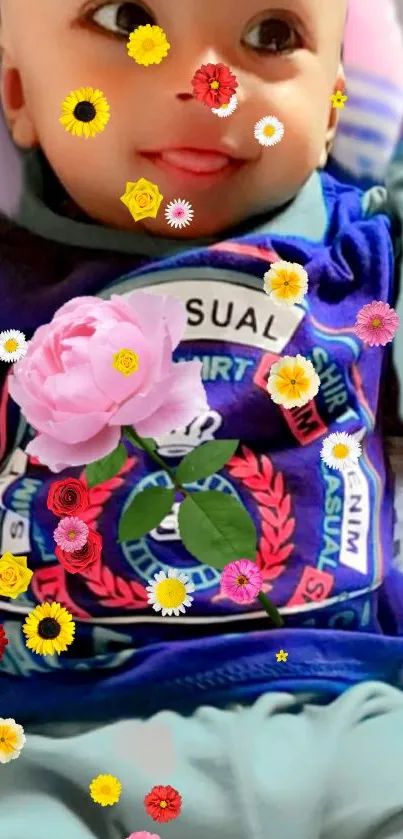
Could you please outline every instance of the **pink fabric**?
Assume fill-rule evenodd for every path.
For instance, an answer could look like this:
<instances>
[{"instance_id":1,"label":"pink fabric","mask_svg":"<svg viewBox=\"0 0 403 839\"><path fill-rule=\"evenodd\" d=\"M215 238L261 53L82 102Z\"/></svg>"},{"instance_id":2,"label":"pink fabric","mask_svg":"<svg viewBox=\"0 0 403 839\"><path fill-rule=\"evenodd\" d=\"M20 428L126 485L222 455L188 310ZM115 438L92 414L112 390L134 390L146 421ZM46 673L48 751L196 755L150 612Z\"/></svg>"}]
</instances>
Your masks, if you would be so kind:
<instances>
[{"instance_id":1,"label":"pink fabric","mask_svg":"<svg viewBox=\"0 0 403 839\"><path fill-rule=\"evenodd\" d=\"M403 90L403 40L402 31L400 27L394 0L349 0L348 13L344 43L344 56L347 69L361 70L372 76L376 75L398 86Z\"/></svg>"}]
</instances>

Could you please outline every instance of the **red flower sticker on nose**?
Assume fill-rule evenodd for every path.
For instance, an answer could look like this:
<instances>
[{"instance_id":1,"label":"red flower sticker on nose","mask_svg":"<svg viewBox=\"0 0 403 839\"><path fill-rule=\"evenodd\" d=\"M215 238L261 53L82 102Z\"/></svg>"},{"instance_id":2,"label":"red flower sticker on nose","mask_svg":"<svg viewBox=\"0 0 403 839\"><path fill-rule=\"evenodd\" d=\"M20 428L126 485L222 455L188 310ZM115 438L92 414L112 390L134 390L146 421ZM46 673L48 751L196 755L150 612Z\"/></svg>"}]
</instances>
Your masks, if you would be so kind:
<instances>
[{"instance_id":1,"label":"red flower sticker on nose","mask_svg":"<svg viewBox=\"0 0 403 839\"><path fill-rule=\"evenodd\" d=\"M202 102L210 108L216 108L222 105L228 105L238 86L236 78L227 66L221 63L215 64L208 64L200 67L196 72L192 80L193 92L193 96L198 100Z\"/></svg>"}]
</instances>

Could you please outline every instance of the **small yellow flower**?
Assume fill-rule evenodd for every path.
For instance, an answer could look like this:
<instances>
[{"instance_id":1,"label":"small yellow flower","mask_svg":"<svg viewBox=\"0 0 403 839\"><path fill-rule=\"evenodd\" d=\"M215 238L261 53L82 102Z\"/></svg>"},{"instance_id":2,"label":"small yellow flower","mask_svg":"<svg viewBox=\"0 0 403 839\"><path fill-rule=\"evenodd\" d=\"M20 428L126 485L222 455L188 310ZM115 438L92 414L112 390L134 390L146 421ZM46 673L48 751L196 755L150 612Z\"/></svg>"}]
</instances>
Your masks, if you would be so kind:
<instances>
[{"instance_id":1,"label":"small yellow flower","mask_svg":"<svg viewBox=\"0 0 403 839\"><path fill-rule=\"evenodd\" d=\"M122 784L117 778L109 774L100 774L92 781L89 787L91 797L94 802L99 804L102 806L111 806L115 804L119 801L122 789Z\"/></svg>"},{"instance_id":2,"label":"small yellow flower","mask_svg":"<svg viewBox=\"0 0 403 839\"><path fill-rule=\"evenodd\" d=\"M3 764L7 763L12 760L18 758L26 740L23 727L15 722L15 720L11 718L0 718L0 763Z\"/></svg>"},{"instance_id":3,"label":"small yellow flower","mask_svg":"<svg viewBox=\"0 0 403 839\"><path fill-rule=\"evenodd\" d=\"M133 218L136 222L145 218L156 218L160 206L164 196L159 191L158 186L150 182L146 178L141 178L135 182L127 182L125 194L119 198L129 210Z\"/></svg>"},{"instance_id":4,"label":"small yellow flower","mask_svg":"<svg viewBox=\"0 0 403 839\"><path fill-rule=\"evenodd\" d=\"M348 99L347 95L343 94L343 92L339 90L338 90L331 96L331 100L333 104L333 108L344 108L344 104Z\"/></svg>"},{"instance_id":5,"label":"small yellow flower","mask_svg":"<svg viewBox=\"0 0 403 839\"><path fill-rule=\"evenodd\" d=\"M70 613L57 602L45 602L30 612L22 628L27 638L26 646L34 652L40 655L50 655L65 651L74 640L75 624Z\"/></svg>"},{"instance_id":6,"label":"small yellow flower","mask_svg":"<svg viewBox=\"0 0 403 839\"><path fill-rule=\"evenodd\" d=\"M127 44L128 53L139 65L148 66L152 64L158 64L167 56L170 46L165 33L160 26L147 24L137 27L130 35Z\"/></svg>"},{"instance_id":7,"label":"small yellow flower","mask_svg":"<svg viewBox=\"0 0 403 839\"><path fill-rule=\"evenodd\" d=\"M320 384L320 379L313 366L311 361L300 355L294 357L286 356L271 366L267 389L273 401L287 409L291 409L295 407L301 407L308 403L318 392Z\"/></svg>"},{"instance_id":8,"label":"small yellow flower","mask_svg":"<svg viewBox=\"0 0 403 839\"><path fill-rule=\"evenodd\" d=\"M287 652L282 649L276 655L277 662L284 661L284 662L287 661L288 656L288 652Z\"/></svg>"},{"instance_id":9,"label":"small yellow flower","mask_svg":"<svg viewBox=\"0 0 403 839\"><path fill-rule=\"evenodd\" d=\"M276 304L284 306L291 306L298 303L301 303L308 289L308 276L306 271L301 265L284 261L279 261L272 264L269 271L264 274L264 291L271 296Z\"/></svg>"},{"instance_id":10,"label":"small yellow flower","mask_svg":"<svg viewBox=\"0 0 403 839\"><path fill-rule=\"evenodd\" d=\"M23 556L15 556L9 552L5 552L0 559L0 596L8 597L14 599L27 590L31 580L33 573L27 566L27 557Z\"/></svg>"},{"instance_id":11,"label":"small yellow flower","mask_svg":"<svg viewBox=\"0 0 403 839\"><path fill-rule=\"evenodd\" d=\"M59 121L69 133L76 136L88 138L93 137L104 130L110 118L109 105L102 91L88 87L84 87L75 91L71 91L62 104L62 114Z\"/></svg>"},{"instance_id":12,"label":"small yellow flower","mask_svg":"<svg viewBox=\"0 0 403 839\"><path fill-rule=\"evenodd\" d=\"M117 370L126 376L138 371L139 367L139 357L136 353L129 349L120 349L113 357L113 368Z\"/></svg>"}]
</instances>

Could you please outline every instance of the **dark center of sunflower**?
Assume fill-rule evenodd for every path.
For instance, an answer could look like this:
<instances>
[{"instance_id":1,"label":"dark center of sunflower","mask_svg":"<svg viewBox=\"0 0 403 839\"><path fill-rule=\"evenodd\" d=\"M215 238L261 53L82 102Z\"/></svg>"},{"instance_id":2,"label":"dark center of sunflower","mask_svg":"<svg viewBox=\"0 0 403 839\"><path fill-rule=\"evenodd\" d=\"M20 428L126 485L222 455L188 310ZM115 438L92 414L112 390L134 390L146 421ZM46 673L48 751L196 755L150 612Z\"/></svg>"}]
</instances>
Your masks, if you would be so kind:
<instances>
[{"instance_id":1,"label":"dark center of sunflower","mask_svg":"<svg viewBox=\"0 0 403 839\"><path fill-rule=\"evenodd\" d=\"M74 110L74 115L76 119L82 122L86 123L91 121L95 118L96 114L96 110L94 106L91 102L87 101L80 101L76 106Z\"/></svg>"},{"instance_id":2,"label":"dark center of sunflower","mask_svg":"<svg viewBox=\"0 0 403 839\"><path fill-rule=\"evenodd\" d=\"M296 384L296 380L295 379L291 379L290 382L293 386L294 385Z\"/></svg>"},{"instance_id":3,"label":"dark center of sunflower","mask_svg":"<svg viewBox=\"0 0 403 839\"><path fill-rule=\"evenodd\" d=\"M48 617L43 619L39 622L38 629L38 633L41 638L48 640L55 639L60 633L60 625L56 619Z\"/></svg>"}]
</instances>

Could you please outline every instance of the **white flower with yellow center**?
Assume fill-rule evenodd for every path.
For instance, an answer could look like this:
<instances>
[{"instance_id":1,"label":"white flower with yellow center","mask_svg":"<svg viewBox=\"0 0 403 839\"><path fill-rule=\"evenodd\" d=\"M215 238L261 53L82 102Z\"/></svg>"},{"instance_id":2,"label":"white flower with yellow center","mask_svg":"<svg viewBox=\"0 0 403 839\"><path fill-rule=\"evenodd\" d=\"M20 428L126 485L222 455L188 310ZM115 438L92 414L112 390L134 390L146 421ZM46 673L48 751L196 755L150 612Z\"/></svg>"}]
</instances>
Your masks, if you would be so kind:
<instances>
[{"instance_id":1,"label":"white flower with yellow center","mask_svg":"<svg viewBox=\"0 0 403 839\"><path fill-rule=\"evenodd\" d=\"M149 584L146 589L148 593L148 601L156 612L161 612L162 616L172 616L172 614L178 617L181 613L185 613L185 609L190 606L193 601L193 597L188 596L190 592L194 591L194 585L190 583L188 577L183 573L174 569L170 569L168 575L161 571L154 575L153 580L148 580Z\"/></svg>"},{"instance_id":2,"label":"white flower with yellow center","mask_svg":"<svg viewBox=\"0 0 403 839\"><path fill-rule=\"evenodd\" d=\"M221 118L224 118L232 115L238 106L238 100L236 94L233 94L228 104L224 104L217 108L212 108L211 112Z\"/></svg>"},{"instance_id":3,"label":"white flower with yellow center","mask_svg":"<svg viewBox=\"0 0 403 839\"><path fill-rule=\"evenodd\" d=\"M0 360L12 363L21 360L26 354L28 346L25 336L23 333L17 330L7 330L0 333Z\"/></svg>"},{"instance_id":4,"label":"white flower with yellow center","mask_svg":"<svg viewBox=\"0 0 403 839\"><path fill-rule=\"evenodd\" d=\"M254 133L255 138L261 145L268 146L272 146L280 142L284 135L284 126L275 116L269 116L263 118L256 123Z\"/></svg>"},{"instance_id":5,"label":"white flower with yellow center","mask_svg":"<svg viewBox=\"0 0 403 839\"><path fill-rule=\"evenodd\" d=\"M270 268L264 275L264 290L272 299L277 305L286 306L290 306L301 303L308 289L308 276L306 271L300 264L283 261L279 261L272 264Z\"/></svg>"},{"instance_id":6,"label":"white flower with yellow center","mask_svg":"<svg viewBox=\"0 0 403 839\"><path fill-rule=\"evenodd\" d=\"M321 453L321 458L328 467L341 471L345 470L356 464L362 453L361 445L355 437L345 432L336 432L328 436L323 442Z\"/></svg>"}]
</instances>

